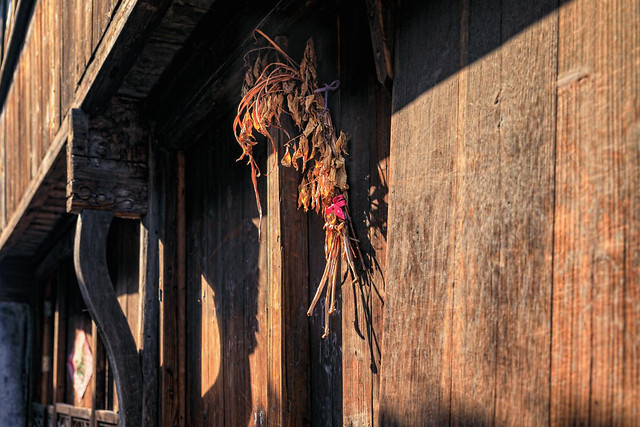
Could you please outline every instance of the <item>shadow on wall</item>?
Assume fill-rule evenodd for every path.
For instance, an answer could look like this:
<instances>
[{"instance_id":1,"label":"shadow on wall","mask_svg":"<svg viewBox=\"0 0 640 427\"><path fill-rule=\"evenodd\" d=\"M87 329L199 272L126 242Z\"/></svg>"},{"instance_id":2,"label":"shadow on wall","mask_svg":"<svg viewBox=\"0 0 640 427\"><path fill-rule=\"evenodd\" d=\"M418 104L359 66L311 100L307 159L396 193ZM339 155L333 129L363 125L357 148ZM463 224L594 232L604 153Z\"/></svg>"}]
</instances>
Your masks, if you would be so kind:
<instances>
[{"instance_id":1,"label":"shadow on wall","mask_svg":"<svg viewBox=\"0 0 640 427\"><path fill-rule=\"evenodd\" d=\"M265 303L265 296L259 293L259 282L266 282L266 255L258 242L255 198L244 165L232 162L234 146L226 134L225 144L215 144L215 136L187 151L186 158L187 269L187 425L261 425L266 416L266 371L267 367L266 334L266 311L264 307L259 310L257 305ZM266 201L265 179L261 182L262 198ZM263 231L266 223L266 216L263 220Z\"/></svg>"},{"instance_id":2,"label":"shadow on wall","mask_svg":"<svg viewBox=\"0 0 640 427\"><path fill-rule=\"evenodd\" d=\"M420 0L402 2L396 22L401 22L403 27L401 39L396 40L396 62L402 64L412 63L415 70L411 84L394 81L393 112L397 112L441 82L457 74L462 67L470 65L506 43L531 25L553 12L559 7L558 0L551 0L528 2L519 2L520 8L506 2L493 1L476 3L465 0L424 2ZM463 21L458 14L451 14L454 10L466 11L466 17L469 30L465 40L461 40L461 26ZM486 25L477 25L483 22L491 22L491 16L502 9L503 13L503 20L490 28ZM559 0L561 5L572 0ZM466 42L466 49L457 49ZM417 58L415 52L422 52ZM447 19L455 15L457 19Z\"/></svg>"},{"instance_id":3,"label":"shadow on wall","mask_svg":"<svg viewBox=\"0 0 640 427\"><path fill-rule=\"evenodd\" d=\"M2 393L0 400L0 426L22 426L27 418L28 355L28 347L30 331L29 325L30 321L29 306L23 303L7 302L0 302L0 389Z\"/></svg>"}]
</instances>

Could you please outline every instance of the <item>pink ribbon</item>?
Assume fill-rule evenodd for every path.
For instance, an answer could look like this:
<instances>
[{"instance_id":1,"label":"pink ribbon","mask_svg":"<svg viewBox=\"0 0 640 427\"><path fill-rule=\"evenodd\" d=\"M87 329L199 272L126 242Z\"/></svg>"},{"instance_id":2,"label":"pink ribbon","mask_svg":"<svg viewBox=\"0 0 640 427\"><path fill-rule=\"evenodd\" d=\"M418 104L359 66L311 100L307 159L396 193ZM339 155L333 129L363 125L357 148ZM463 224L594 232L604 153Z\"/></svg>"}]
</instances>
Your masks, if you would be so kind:
<instances>
[{"instance_id":1,"label":"pink ribbon","mask_svg":"<svg viewBox=\"0 0 640 427\"><path fill-rule=\"evenodd\" d=\"M346 202L343 196L340 195L333 198L333 203L326 209L325 216L327 216L332 213L342 220L345 220L345 216L344 211L341 209L346 206Z\"/></svg>"}]
</instances>

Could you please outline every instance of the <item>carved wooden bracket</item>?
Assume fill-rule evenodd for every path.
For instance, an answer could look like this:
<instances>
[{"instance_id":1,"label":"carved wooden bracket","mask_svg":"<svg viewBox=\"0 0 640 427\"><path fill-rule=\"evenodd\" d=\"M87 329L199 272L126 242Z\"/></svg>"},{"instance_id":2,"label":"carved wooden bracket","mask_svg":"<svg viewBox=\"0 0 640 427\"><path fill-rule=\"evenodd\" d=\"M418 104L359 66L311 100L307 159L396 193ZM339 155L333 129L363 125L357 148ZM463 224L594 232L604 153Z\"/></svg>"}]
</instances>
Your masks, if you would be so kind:
<instances>
[{"instance_id":1,"label":"carved wooden bracket","mask_svg":"<svg viewBox=\"0 0 640 427\"><path fill-rule=\"evenodd\" d=\"M136 345L126 318L118 302L107 268L106 255L107 237L113 214L107 211L85 210L78 217L74 246L74 262L80 290L89 311L97 326L107 351L117 389L121 426L134 426L141 425L142 417L142 372Z\"/></svg>"},{"instance_id":2,"label":"carved wooden bracket","mask_svg":"<svg viewBox=\"0 0 640 427\"><path fill-rule=\"evenodd\" d=\"M67 212L78 213L85 209L107 210L120 217L138 218L147 212L147 157L146 132L138 124L137 112L135 108L126 104L114 102L103 115L89 117L81 109L72 109L71 114L70 129L67 144Z\"/></svg>"}]
</instances>

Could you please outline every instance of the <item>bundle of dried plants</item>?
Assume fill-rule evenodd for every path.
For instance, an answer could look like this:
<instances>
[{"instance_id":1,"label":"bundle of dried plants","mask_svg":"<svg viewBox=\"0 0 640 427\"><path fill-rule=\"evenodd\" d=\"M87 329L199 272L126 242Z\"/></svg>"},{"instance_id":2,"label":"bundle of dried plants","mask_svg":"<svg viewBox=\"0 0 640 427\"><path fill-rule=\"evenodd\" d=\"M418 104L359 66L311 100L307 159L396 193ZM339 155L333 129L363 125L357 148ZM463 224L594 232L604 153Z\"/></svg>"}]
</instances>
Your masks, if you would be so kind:
<instances>
[{"instance_id":1,"label":"bundle of dried plants","mask_svg":"<svg viewBox=\"0 0 640 427\"><path fill-rule=\"evenodd\" d=\"M326 102L327 91L336 89L338 81L319 89L316 68L316 57L312 38L307 43L303 58L299 64L293 60L272 40L260 30L255 31L270 43L267 49L258 50L256 59L249 62L243 87L243 93L233 125L235 137L243 152L238 161L246 158L251 168L251 174L261 224L262 212L257 185L260 170L253 156L253 148L258 142L256 138L261 135L271 142L273 153L278 154L272 131L282 131L288 139L280 162L282 166L295 168L301 175L301 181L298 187L298 206L306 211L313 210L324 218L326 265L317 290L308 310L310 317L321 295L325 291L324 326L323 339L329 335L329 317L336 309L335 301L336 287L339 277L339 261L341 257L346 261L352 278L355 282L360 279L355 264L356 253L362 259L354 234L348 209L347 178L345 163L347 136L342 132L337 136ZM284 130L283 121L284 117L291 117L298 135L292 136Z\"/></svg>"}]
</instances>

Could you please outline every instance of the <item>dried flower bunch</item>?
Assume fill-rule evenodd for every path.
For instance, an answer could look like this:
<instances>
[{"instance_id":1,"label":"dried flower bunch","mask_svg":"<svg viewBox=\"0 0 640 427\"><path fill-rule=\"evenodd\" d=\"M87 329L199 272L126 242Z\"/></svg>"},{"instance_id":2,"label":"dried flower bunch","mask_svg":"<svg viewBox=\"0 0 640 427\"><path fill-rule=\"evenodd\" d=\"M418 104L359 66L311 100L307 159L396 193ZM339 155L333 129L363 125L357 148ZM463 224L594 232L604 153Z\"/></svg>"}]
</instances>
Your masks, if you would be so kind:
<instances>
[{"instance_id":1,"label":"dried flower bunch","mask_svg":"<svg viewBox=\"0 0 640 427\"><path fill-rule=\"evenodd\" d=\"M288 136L284 154L281 159L282 166L295 168L302 176L298 189L298 208L311 209L324 217L326 268L307 313L310 317L321 295L325 291L324 319L325 323L323 338L329 335L329 317L336 310L335 302L336 284L338 280L340 256L346 261L353 280L360 280L354 262L356 252L360 254L354 234L348 209L347 178L345 163L347 137L342 131L337 137L326 102L326 91L336 89L337 83L318 88L314 46L311 38L307 43L303 59L298 65L272 40L260 30L255 30L271 44L268 49L260 51L255 60L249 63L245 77L242 96L233 125L235 137L242 150L242 154L238 160L247 159L252 171L252 178L260 220L263 218L257 184L260 170L253 156L253 148L257 143L256 136L262 135L271 142L273 152L277 154L276 145L271 131L279 130ZM299 133L292 137L284 130L282 121L285 116L290 117Z\"/></svg>"}]
</instances>

